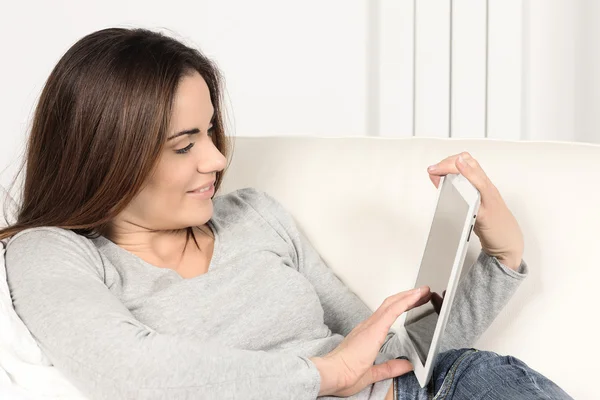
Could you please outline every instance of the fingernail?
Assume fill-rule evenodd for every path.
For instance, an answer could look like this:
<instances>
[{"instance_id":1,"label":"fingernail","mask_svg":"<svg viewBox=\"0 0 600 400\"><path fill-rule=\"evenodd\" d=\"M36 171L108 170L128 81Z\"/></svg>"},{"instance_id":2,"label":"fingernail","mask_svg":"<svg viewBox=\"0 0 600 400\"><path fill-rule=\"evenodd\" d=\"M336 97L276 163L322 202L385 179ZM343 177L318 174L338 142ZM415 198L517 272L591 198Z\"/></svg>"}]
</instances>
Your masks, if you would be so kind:
<instances>
[{"instance_id":1,"label":"fingernail","mask_svg":"<svg viewBox=\"0 0 600 400\"><path fill-rule=\"evenodd\" d=\"M421 292L421 288L417 288L415 289L414 290L414 295L416 295L420 296Z\"/></svg>"},{"instance_id":2,"label":"fingernail","mask_svg":"<svg viewBox=\"0 0 600 400\"><path fill-rule=\"evenodd\" d=\"M437 164L435 164L430 166L426 169L429 171L433 171L437 168Z\"/></svg>"},{"instance_id":3,"label":"fingernail","mask_svg":"<svg viewBox=\"0 0 600 400\"><path fill-rule=\"evenodd\" d=\"M461 155L460 157L459 155L458 160L461 165L466 165L466 163L463 157Z\"/></svg>"}]
</instances>

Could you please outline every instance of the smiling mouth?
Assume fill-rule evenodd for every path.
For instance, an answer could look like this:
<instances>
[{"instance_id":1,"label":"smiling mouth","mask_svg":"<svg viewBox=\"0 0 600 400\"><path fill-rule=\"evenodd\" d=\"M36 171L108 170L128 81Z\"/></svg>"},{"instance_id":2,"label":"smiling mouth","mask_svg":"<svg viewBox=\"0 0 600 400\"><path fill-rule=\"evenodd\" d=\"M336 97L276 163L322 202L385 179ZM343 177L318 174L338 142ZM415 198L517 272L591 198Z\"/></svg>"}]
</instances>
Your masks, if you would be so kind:
<instances>
[{"instance_id":1,"label":"smiling mouth","mask_svg":"<svg viewBox=\"0 0 600 400\"><path fill-rule=\"evenodd\" d=\"M216 181L212 181L209 185L204 186L188 192L189 193L200 193L208 191L214 188L214 185Z\"/></svg>"},{"instance_id":2,"label":"smiling mouth","mask_svg":"<svg viewBox=\"0 0 600 400\"><path fill-rule=\"evenodd\" d=\"M192 193L202 193L207 192L211 190L213 186L211 185L209 186L189 192Z\"/></svg>"}]
</instances>

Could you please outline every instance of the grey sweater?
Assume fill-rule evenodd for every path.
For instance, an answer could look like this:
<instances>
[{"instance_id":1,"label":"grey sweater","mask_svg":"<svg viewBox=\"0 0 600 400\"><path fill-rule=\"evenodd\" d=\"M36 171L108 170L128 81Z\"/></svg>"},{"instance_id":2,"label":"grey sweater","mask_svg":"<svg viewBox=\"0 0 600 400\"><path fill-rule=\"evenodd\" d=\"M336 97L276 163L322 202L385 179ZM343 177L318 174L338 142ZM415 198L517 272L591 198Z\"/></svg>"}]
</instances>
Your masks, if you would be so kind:
<instances>
[{"instance_id":1,"label":"grey sweater","mask_svg":"<svg viewBox=\"0 0 600 400\"><path fill-rule=\"evenodd\" d=\"M152 265L103 237L90 240L69 230L53 227L34 228L20 232L9 240L6 251L7 277L15 309L52 363L85 394L93 399L316 399L320 385L320 374L308 357L323 355L333 350L358 323L373 313L326 265L297 226L292 216L272 196L252 188L246 188L214 198L214 213L209 223L216 236L213 257L207 273L186 280L173 270ZM448 347L468 347L482 334L506 303L527 273L525 262L516 273L482 253L460 284L455 300L456 308L447 329L449 333ZM404 340L391 330L375 364L406 354ZM351 399L383 399L391 384L391 378L368 386Z\"/></svg>"}]
</instances>

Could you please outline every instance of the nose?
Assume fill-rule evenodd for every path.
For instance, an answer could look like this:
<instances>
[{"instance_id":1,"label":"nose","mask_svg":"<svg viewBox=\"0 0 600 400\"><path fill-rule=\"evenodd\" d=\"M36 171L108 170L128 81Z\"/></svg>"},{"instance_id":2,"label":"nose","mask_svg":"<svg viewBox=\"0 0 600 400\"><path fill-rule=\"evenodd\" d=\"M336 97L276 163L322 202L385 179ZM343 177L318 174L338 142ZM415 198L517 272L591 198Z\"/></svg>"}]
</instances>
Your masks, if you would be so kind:
<instances>
[{"instance_id":1,"label":"nose","mask_svg":"<svg viewBox=\"0 0 600 400\"><path fill-rule=\"evenodd\" d=\"M199 152L197 167L198 171L202 173L211 173L217 171L222 171L226 166L226 158L213 143L212 140L207 140L208 143L203 148L204 151Z\"/></svg>"}]
</instances>

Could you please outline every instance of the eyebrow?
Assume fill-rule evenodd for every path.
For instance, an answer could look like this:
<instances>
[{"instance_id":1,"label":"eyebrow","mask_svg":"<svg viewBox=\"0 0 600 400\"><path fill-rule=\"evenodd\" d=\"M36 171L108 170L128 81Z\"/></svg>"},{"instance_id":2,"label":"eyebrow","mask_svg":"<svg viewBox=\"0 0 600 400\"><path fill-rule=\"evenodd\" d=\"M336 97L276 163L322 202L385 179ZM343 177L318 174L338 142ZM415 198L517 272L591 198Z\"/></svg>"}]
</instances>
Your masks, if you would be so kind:
<instances>
[{"instance_id":1,"label":"eyebrow","mask_svg":"<svg viewBox=\"0 0 600 400\"><path fill-rule=\"evenodd\" d=\"M192 128L194 129L185 130L177 133L171 136L166 140L169 141L183 135L186 135L198 133L201 131L197 128Z\"/></svg>"},{"instance_id":2,"label":"eyebrow","mask_svg":"<svg viewBox=\"0 0 600 400\"><path fill-rule=\"evenodd\" d=\"M194 128L186 130L177 133L167 138L167 142L178 137L185 135L195 134L200 132L201 131L197 128ZM212 124L215 116L215 112L213 109L213 112L210 123Z\"/></svg>"}]
</instances>

